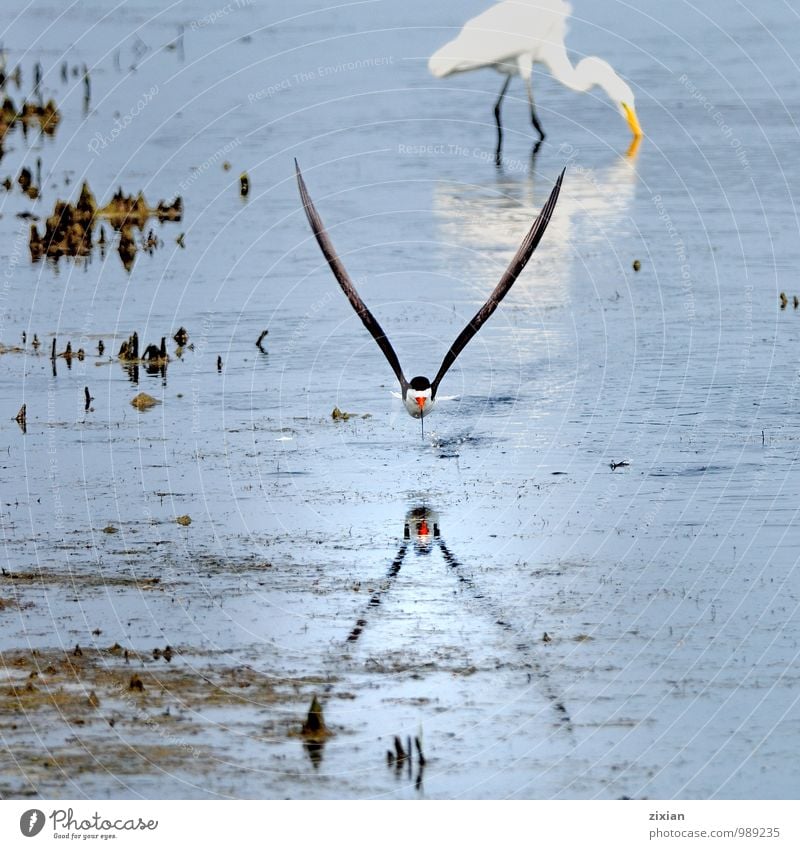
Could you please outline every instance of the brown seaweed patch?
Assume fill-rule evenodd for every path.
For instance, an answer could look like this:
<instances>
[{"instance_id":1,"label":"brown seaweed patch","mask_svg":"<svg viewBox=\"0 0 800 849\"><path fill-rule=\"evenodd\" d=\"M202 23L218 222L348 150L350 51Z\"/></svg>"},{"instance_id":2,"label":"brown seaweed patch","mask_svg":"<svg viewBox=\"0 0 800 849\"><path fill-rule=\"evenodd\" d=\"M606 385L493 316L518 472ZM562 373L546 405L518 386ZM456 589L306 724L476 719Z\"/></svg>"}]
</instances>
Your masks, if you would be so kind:
<instances>
[{"instance_id":1,"label":"brown seaweed patch","mask_svg":"<svg viewBox=\"0 0 800 849\"><path fill-rule=\"evenodd\" d=\"M61 572L38 569L32 572L12 572L2 569L0 576L0 586L5 581L26 585L40 584L45 585L63 585L71 587L102 587L109 586L132 587L143 589L155 587L161 583L160 577L138 577L131 575L117 575L92 573Z\"/></svg>"},{"instance_id":2,"label":"brown seaweed patch","mask_svg":"<svg viewBox=\"0 0 800 849\"><path fill-rule=\"evenodd\" d=\"M55 260L63 256L88 257L94 247L93 234L95 227L99 228L98 245L102 253L105 249L106 235L102 222L106 222L119 234L117 250L126 269L131 270L139 247L151 253L160 243L151 229L147 236L137 237L135 230L143 232L152 217L160 222L181 220L183 207L180 195L171 204L161 199L156 206L149 205L143 194L127 195L119 188L107 205L99 207L87 182L83 182L79 200L74 204L61 200L55 202L53 213L46 219L44 235L40 234L36 222L30 225L29 247L32 261L36 262L44 256Z\"/></svg>"},{"instance_id":3,"label":"brown seaweed patch","mask_svg":"<svg viewBox=\"0 0 800 849\"><path fill-rule=\"evenodd\" d=\"M130 402L137 410L142 411L148 410L161 402L146 393L143 392L136 395Z\"/></svg>"},{"instance_id":4,"label":"brown seaweed patch","mask_svg":"<svg viewBox=\"0 0 800 849\"><path fill-rule=\"evenodd\" d=\"M6 96L0 107L0 143L14 127L20 126L24 134L36 125L45 135L53 135L56 130L61 119L60 113L53 98L42 104L23 100L17 107L10 96Z\"/></svg>"}]
</instances>

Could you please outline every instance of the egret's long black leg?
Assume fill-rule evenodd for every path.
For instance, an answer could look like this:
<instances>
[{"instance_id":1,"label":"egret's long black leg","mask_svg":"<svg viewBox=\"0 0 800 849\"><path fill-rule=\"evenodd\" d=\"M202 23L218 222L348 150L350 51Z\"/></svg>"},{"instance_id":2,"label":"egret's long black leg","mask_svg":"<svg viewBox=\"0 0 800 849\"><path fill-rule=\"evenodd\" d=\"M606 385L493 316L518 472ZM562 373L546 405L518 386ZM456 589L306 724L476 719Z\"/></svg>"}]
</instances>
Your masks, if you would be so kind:
<instances>
[{"instance_id":1,"label":"egret's long black leg","mask_svg":"<svg viewBox=\"0 0 800 849\"><path fill-rule=\"evenodd\" d=\"M504 97L511 80L510 73L506 78L494 108L494 113L498 134L496 153L496 162L499 166L501 157L502 141L501 106Z\"/></svg>"},{"instance_id":2,"label":"egret's long black leg","mask_svg":"<svg viewBox=\"0 0 800 849\"><path fill-rule=\"evenodd\" d=\"M536 158L542 145L542 140L540 139L534 143L531 153L531 162L530 173L533 174L535 173Z\"/></svg>"},{"instance_id":3,"label":"egret's long black leg","mask_svg":"<svg viewBox=\"0 0 800 849\"><path fill-rule=\"evenodd\" d=\"M539 121L536 113L531 80L527 78L526 85L531 115L531 120L534 127L538 133L541 141L545 140L545 133Z\"/></svg>"}]
</instances>

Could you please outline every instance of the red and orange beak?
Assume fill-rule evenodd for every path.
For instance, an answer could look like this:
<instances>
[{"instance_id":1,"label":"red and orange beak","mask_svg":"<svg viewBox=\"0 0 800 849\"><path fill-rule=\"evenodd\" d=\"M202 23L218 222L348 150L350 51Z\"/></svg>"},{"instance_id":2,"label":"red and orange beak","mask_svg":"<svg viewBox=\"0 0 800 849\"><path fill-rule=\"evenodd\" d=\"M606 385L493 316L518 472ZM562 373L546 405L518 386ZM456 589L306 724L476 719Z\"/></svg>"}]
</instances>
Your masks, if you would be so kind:
<instances>
[{"instance_id":1,"label":"red and orange beak","mask_svg":"<svg viewBox=\"0 0 800 849\"><path fill-rule=\"evenodd\" d=\"M419 406L421 413L424 409L424 407L426 402L426 398L424 397L416 397L415 399L417 404Z\"/></svg>"}]
</instances>

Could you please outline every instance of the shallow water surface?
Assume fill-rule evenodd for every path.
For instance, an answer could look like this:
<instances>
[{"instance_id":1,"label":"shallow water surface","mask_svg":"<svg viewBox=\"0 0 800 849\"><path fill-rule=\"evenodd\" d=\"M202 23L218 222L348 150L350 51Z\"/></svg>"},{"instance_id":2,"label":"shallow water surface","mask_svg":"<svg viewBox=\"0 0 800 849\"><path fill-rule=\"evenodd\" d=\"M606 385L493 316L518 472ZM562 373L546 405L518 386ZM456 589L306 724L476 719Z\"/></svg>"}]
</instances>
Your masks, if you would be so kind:
<instances>
[{"instance_id":1,"label":"shallow water surface","mask_svg":"<svg viewBox=\"0 0 800 849\"><path fill-rule=\"evenodd\" d=\"M786 755L798 743L798 442L794 427L798 396L797 169L795 12L777 1L759 7L577 4L568 42L572 57L599 53L632 83L646 139L630 158L626 125L601 93L571 93L536 69L537 105L549 137L534 155L520 80L508 90L504 155L496 167L492 107L502 80L490 70L439 81L428 76L426 58L484 3L219 4L171 4L19 4L1 32L9 68L22 67L22 88L7 84L12 98L33 97L33 66L42 62L42 97L56 100L62 119L53 135L10 129L3 142L0 177L41 162L41 195L32 201L16 187L0 196L0 419L2 571L0 575L0 735L14 756L0 771L2 797L782 798L796 796L800 767ZM295 156L341 256L410 374L434 374L450 344L495 284L565 163L568 171L551 228L506 301L450 370L424 435L395 398L393 374L337 287L304 221L293 176ZM155 202L183 197L183 220L151 225L161 244L125 270L113 242L84 260L29 261L27 211L45 221L57 198L76 200L85 179L102 204L120 187ZM125 368L115 355L135 329L143 345L168 340L167 371ZM427 763L386 764L395 736L420 739ZM321 742L304 740L299 731L316 694L331 734ZM86 350L84 359L50 361L52 338ZM161 402L142 413L129 403L141 391ZM434 517L439 535L419 533L419 516ZM182 325L190 340L179 352L171 339ZM84 106L83 64L90 70L91 100ZM26 403L26 433L13 419ZM333 422L334 406L356 415ZM240 198L241 172L252 188Z\"/></svg>"}]
</instances>

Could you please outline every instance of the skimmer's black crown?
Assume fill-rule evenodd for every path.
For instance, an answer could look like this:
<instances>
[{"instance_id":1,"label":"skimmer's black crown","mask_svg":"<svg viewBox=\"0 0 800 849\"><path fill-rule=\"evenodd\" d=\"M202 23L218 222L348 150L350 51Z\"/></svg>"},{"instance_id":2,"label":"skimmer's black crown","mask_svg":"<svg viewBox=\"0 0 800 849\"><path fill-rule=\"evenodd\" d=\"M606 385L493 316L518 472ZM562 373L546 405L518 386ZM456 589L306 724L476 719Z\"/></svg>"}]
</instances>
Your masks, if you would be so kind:
<instances>
[{"instance_id":1,"label":"skimmer's black crown","mask_svg":"<svg viewBox=\"0 0 800 849\"><path fill-rule=\"evenodd\" d=\"M414 390L419 391L424 391L432 386L427 377L417 376L412 379L409 384Z\"/></svg>"}]
</instances>

